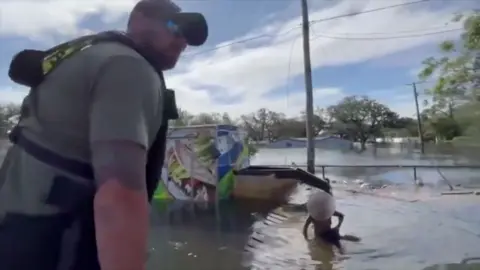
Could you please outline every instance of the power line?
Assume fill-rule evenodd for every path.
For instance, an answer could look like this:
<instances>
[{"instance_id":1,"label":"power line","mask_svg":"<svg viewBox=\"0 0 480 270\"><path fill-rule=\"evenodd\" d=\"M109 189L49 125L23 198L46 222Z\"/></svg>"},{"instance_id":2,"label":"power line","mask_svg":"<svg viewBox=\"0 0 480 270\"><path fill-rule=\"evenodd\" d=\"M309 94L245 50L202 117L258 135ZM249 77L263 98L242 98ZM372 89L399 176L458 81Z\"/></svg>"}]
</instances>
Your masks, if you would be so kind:
<instances>
[{"instance_id":1,"label":"power line","mask_svg":"<svg viewBox=\"0 0 480 270\"><path fill-rule=\"evenodd\" d=\"M288 99L290 88L290 83L291 69L293 53L296 42L298 39L299 38L295 38L292 42L290 49L288 61L288 70L286 80L286 87L287 103L287 107L288 105Z\"/></svg>"},{"instance_id":2,"label":"power line","mask_svg":"<svg viewBox=\"0 0 480 270\"><path fill-rule=\"evenodd\" d=\"M184 56L192 57L193 56L217 50L223 48L232 46L238 44L240 44L253 41L259 39L269 37L276 37L285 35L296 29L300 29L300 25L297 26L292 28L284 32L277 34L272 35L270 34L264 34L244 39L239 40L221 45L222 46L217 46L213 48L199 51L199 52L186 53Z\"/></svg>"},{"instance_id":3,"label":"power line","mask_svg":"<svg viewBox=\"0 0 480 270\"><path fill-rule=\"evenodd\" d=\"M341 35L348 35L346 36L355 35L388 35L406 33L415 33L428 31L433 30L445 29L448 25L444 25L440 26L435 26L424 28L419 29L415 29L401 30L393 32L350 32L352 33L346 32L338 32L332 33L330 34ZM314 32L312 28L312 33L316 34L315 31Z\"/></svg>"},{"instance_id":4,"label":"power line","mask_svg":"<svg viewBox=\"0 0 480 270\"><path fill-rule=\"evenodd\" d=\"M458 28L456 29L451 29L440 31L425 33L418 34L404 35L395 36L383 37L350 37L332 36L320 34L316 34L314 38L314 39L323 38L333 39L348 40L383 40L398 39L409 38L422 37L426 36L435 35L451 32L458 31L462 30L462 28Z\"/></svg>"},{"instance_id":5,"label":"power line","mask_svg":"<svg viewBox=\"0 0 480 270\"><path fill-rule=\"evenodd\" d=\"M311 23L312 24L328 21L342 18L356 16L361 14L365 14L375 12L401 7L406 6L417 4L424 3L432 1L433 0L421 0L419 1L409 2L405 3L387 6L368 10L362 11L351 12L346 14L339 15L317 20L312 20Z\"/></svg>"},{"instance_id":6,"label":"power line","mask_svg":"<svg viewBox=\"0 0 480 270\"><path fill-rule=\"evenodd\" d=\"M319 38L323 38L343 40L387 40L396 39L413 38L434 35L463 30L462 28L457 28L455 29L450 29L446 30L415 34L383 37L359 37L335 36L322 34L318 34L314 31L314 36L310 39L311 41L315 40ZM290 31L300 28L297 26L286 31L280 34L272 35L265 35L253 37L229 43L209 49L197 52L187 53L182 57L191 57L202 54L218 50L222 48L229 47L238 44L244 43L258 39L266 37L276 37L288 34ZM364 35L381 34L379 33L335 33L333 34L350 35ZM409 30L405 31L399 31L394 33L404 33L413 32L416 30ZM419 29L416 31L421 32L427 30L425 29Z\"/></svg>"},{"instance_id":7,"label":"power line","mask_svg":"<svg viewBox=\"0 0 480 270\"><path fill-rule=\"evenodd\" d=\"M288 61L288 67L285 91L287 96L287 104L288 102L288 97L290 89L290 85L289 80L291 73L292 58L293 54L293 50L297 41L298 41L298 37L293 40L291 45L290 47ZM426 28L422 29L397 31L394 33L407 33L423 31L436 29L445 28L445 26L438 26L434 27ZM362 33L337 33L335 34L354 35L358 34L360 35L381 34L391 34L393 33L381 32L366 32ZM418 85L419 84L423 84L433 82L431 81L420 81L418 82L414 82ZM310 40L315 40L317 35L313 35L315 36ZM418 94L419 96L422 94Z\"/></svg>"},{"instance_id":8,"label":"power line","mask_svg":"<svg viewBox=\"0 0 480 270\"><path fill-rule=\"evenodd\" d=\"M427 2L435 0L422 0L420 1L410 2L382 7L358 12L353 12L345 14L338 15L322 19L309 21L312 24L328 21L348 17L356 16L357 15L375 12L405 6ZM287 34L293 30L300 28L300 24L282 33L271 35L273 34L263 34L256 36L232 42L219 46L213 48L190 53L184 54L184 57L190 57L209 52L234 45L248 42L263 38L270 37L274 37L283 35ZM211 0L202 0L205 1L213 1ZM186 1L191 1L189 0L183 0Z\"/></svg>"}]
</instances>

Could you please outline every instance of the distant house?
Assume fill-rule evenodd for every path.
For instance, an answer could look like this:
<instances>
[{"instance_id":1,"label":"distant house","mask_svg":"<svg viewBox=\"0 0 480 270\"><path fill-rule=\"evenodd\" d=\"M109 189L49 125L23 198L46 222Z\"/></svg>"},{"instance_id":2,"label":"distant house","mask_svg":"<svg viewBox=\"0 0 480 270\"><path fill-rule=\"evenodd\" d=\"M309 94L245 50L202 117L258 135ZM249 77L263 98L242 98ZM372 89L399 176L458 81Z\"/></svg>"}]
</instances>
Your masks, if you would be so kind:
<instances>
[{"instance_id":1,"label":"distant house","mask_svg":"<svg viewBox=\"0 0 480 270\"><path fill-rule=\"evenodd\" d=\"M391 143L396 144L415 143L419 143L420 141L421 140L417 137L385 137L383 138L375 138L375 142L378 143Z\"/></svg>"},{"instance_id":2,"label":"distant house","mask_svg":"<svg viewBox=\"0 0 480 270\"><path fill-rule=\"evenodd\" d=\"M14 115L8 118L7 121L6 131L7 135L10 133L12 128L18 123L20 118L20 114L16 115Z\"/></svg>"},{"instance_id":3,"label":"distant house","mask_svg":"<svg viewBox=\"0 0 480 270\"><path fill-rule=\"evenodd\" d=\"M351 141L334 136L321 136L314 139L315 144L315 148L329 149L336 150L349 150L353 147L353 143ZM285 139L281 139L266 145L265 148L277 149L292 148L306 148L307 144L307 138L287 138Z\"/></svg>"}]
</instances>

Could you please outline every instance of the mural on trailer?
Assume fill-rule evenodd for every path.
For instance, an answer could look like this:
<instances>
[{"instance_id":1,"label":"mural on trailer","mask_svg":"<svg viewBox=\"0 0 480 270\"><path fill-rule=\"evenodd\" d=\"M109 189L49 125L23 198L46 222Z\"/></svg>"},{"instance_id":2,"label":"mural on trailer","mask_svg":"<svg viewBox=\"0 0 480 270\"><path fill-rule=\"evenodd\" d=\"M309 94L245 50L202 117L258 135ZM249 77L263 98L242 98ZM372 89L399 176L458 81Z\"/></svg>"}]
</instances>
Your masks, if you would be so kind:
<instances>
[{"instance_id":1,"label":"mural on trailer","mask_svg":"<svg viewBox=\"0 0 480 270\"><path fill-rule=\"evenodd\" d=\"M220 199L229 197L234 187L234 180L233 169L242 168L249 165L248 147L245 142L246 138L243 132L235 126L224 125L216 126L195 126L170 129L168 137L164 165L162 171L162 178L155 193L155 199L171 199L205 201L214 201L218 195Z\"/></svg>"}]
</instances>

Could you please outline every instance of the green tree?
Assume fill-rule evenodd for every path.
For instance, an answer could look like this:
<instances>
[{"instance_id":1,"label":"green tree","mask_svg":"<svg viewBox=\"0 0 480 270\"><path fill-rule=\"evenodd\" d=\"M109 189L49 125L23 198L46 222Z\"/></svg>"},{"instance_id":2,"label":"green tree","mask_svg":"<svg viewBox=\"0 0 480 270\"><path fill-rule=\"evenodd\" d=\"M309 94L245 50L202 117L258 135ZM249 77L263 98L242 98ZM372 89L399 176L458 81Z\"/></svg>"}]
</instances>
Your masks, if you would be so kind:
<instances>
[{"instance_id":1,"label":"green tree","mask_svg":"<svg viewBox=\"0 0 480 270\"><path fill-rule=\"evenodd\" d=\"M329 121L329 116L324 108L317 107L314 112L313 119L313 126L315 134L317 134L321 131L326 129L328 125ZM306 121L306 112L302 110L301 114L301 118L304 124Z\"/></svg>"},{"instance_id":2,"label":"green tree","mask_svg":"<svg viewBox=\"0 0 480 270\"><path fill-rule=\"evenodd\" d=\"M433 121L430 124L435 134L438 139L447 140L451 140L456 137L461 135L461 130L459 125L453 118L449 117L443 117L441 118L437 118Z\"/></svg>"},{"instance_id":3,"label":"green tree","mask_svg":"<svg viewBox=\"0 0 480 270\"><path fill-rule=\"evenodd\" d=\"M195 116L191 114L187 111L180 108L178 108L178 115L179 115L178 119L173 120L170 122L170 126L174 127L185 126L191 125L191 123L194 117Z\"/></svg>"},{"instance_id":4,"label":"green tree","mask_svg":"<svg viewBox=\"0 0 480 270\"><path fill-rule=\"evenodd\" d=\"M328 111L333 120L332 127L336 132L340 133L353 140L360 141L362 150L365 150L365 145L368 140L381 135L381 130L386 127L392 124L398 116L394 113L386 106L365 96L364 97L350 96L345 98L335 105L329 107Z\"/></svg>"},{"instance_id":5,"label":"green tree","mask_svg":"<svg viewBox=\"0 0 480 270\"><path fill-rule=\"evenodd\" d=\"M439 46L441 57L429 57L423 61L424 68L419 74L420 80L425 80L434 78L436 82L432 88L427 89L427 93L431 95L433 99L432 110L437 114L453 118L455 108L465 102L477 100L479 95L478 90L480 79L479 75L480 67L480 12L476 12L466 17L463 15L457 15L453 20L456 22L463 21L463 31L458 40L449 40L442 42Z\"/></svg>"},{"instance_id":6,"label":"green tree","mask_svg":"<svg viewBox=\"0 0 480 270\"><path fill-rule=\"evenodd\" d=\"M255 141L274 141L283 137L298 137L302 136L298 128L298 123L302 123L302 121L287 118L283 113L276 112L263 108L261 108L256 112L241 116L240 124L246 131L251 139ZM305 127L305 121L302 125Z\"/></svg>"},{"instance_id":7,"label":"green tree","mask_svg":"<svg viewBox=\"0 0 480 270\"><path fill-rule=\"evenodd\" d=\"M418 128L417 121L412 118L408 117L394 117L391 122L392 123L386 123L385 127L386 128L382 131L384 136L395 137L417 137L418 135Z\"/></svg>"},{"instance_id":8,"label":"green tree","mask_svg":"<svg viewBox=\"0 0 480 270\"><path fill-rule=\"evenodd\" d=\"M432 98L432 103L428 109L423 114L428 117L427 123L437 138L449 140L468 132L470 136L478 136L480 134L475 132L480 130L480 126L477 121L480 110L480 12L476 11L466 15L456 15L453 21L463 23L463 30L458 39L444 41L439 46L441 57L430 57L423 61L424 69L418 74L421 80L435 79L435 85L426 91Z\"/></svg>"}]
</instances>

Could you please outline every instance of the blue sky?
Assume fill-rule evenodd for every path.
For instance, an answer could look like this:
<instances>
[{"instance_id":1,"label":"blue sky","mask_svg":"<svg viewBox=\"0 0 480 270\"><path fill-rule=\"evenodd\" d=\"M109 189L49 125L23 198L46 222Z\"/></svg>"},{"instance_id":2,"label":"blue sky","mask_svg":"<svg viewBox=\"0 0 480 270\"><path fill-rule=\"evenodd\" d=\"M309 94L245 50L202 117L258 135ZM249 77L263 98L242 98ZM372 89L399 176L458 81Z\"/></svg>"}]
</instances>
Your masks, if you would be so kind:
<instances>
[{"instance_id":1,"label":"blue sky","mask_svg":"<svg viewBox=\"0 0 480 270\"><path fill-rule=\"evenodd\" d=\"M291 115L297 115L305 106L302 45L300 25L300 2L292 0L177 0L177 4L187 11L196 11L204 13L209 23L210 33L208 42L202 48L188 49L175 70L168 72L166 85L175 89L179 106L191 112L227 112L236 116L264 107ZM412 116L414 112L412 89L405 84L413 82L423 59L437 53L436 45L443 40L458 37L459 31L432 35L430 33L459 28L458 24L448 23L454 12L464 11L479 5L475 0L432 0L431 2L401 7L313 24L311 31L311 52L315 106L325 107L334 104L347 95L368 95L387 105L402 115ZM8 63L14 54L23 48L46 48L58 42L86 33L114 29L123 29L129 10L136 1L130 0L103 1L99 0L0 0L0 102L20 102L27 90L11 83L7 76ZM318 20L355 11L363 11L406 2L406 0L345 0L341 1L309 0L310 20ZM265 37L221 48L225 44L260 35ZM387 37L404 37L392 39ZM424 84L421 89L430 85Z\"/></svg>"}]
</instances>

